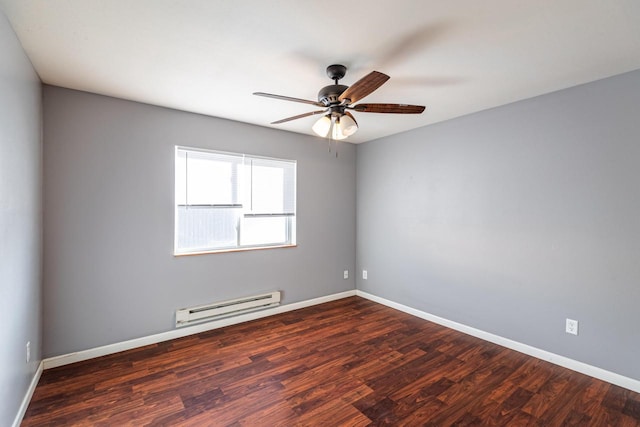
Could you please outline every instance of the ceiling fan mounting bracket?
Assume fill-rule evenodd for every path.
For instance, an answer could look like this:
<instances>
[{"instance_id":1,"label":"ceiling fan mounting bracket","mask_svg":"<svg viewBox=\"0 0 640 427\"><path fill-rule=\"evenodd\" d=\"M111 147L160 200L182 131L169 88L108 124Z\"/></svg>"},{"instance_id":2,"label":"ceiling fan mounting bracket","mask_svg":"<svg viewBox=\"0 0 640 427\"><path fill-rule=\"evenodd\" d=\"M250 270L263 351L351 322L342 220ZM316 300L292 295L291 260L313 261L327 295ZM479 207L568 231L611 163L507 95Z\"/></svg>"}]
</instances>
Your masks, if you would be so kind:
<instances>
[{"instance_id":1,"label":"ceiling fan mounting bracket","mask_svg":"<svg viewBox=\"0 0 640 427\"><path fill-rule=\"evenodd\" d=\"M334 80L335 84L337 85L338 80L342 79L345 75L347 70L346 66L338 64L334 64L327 67L326 72L329 78L333 80Z\"/></svg>"}]
</instances>

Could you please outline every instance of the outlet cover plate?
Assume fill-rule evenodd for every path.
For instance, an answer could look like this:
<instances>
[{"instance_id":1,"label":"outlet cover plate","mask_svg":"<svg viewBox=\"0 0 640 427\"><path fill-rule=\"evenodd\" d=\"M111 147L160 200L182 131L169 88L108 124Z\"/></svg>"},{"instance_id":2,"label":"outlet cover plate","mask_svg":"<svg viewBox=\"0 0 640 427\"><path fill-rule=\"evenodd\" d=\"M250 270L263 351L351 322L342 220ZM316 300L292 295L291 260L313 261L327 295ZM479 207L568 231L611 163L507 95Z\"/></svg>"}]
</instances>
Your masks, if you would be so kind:
<instances>
[{"instance_id":1,"label":"outlet cover plate","mask_svg":"<svg viewBox=\"0 0 640 427\"><path fill-rule=\"evenodd\" d=\"M571 319L567 318L566 321L566 327L565 331L569 334L578 335L578 321L576 320Z\"/></svg>"}]
</instances>

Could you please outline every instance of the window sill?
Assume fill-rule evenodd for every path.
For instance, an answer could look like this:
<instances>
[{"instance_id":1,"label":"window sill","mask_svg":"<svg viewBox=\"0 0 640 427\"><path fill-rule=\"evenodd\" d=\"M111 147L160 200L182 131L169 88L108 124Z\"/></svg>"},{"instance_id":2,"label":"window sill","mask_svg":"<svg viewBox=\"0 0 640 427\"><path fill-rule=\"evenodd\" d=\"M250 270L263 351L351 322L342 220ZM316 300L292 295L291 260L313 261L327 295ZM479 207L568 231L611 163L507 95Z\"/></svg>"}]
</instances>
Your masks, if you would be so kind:
<instances>
[{"instance_id":1,"label":"window sill","mask_svg":"<svg viewBox=\"0 0 640 427\"><path fill-rule=\"evenodd\" d=\"M251 251L272 249L287 248L293 248L297 247L297 244L292 244L288 245L263 246L259 247L237 248L203 251L183 253L174 253L174 257L179 257L199 255L214 254Z\"/></svg>"}]
</instances>

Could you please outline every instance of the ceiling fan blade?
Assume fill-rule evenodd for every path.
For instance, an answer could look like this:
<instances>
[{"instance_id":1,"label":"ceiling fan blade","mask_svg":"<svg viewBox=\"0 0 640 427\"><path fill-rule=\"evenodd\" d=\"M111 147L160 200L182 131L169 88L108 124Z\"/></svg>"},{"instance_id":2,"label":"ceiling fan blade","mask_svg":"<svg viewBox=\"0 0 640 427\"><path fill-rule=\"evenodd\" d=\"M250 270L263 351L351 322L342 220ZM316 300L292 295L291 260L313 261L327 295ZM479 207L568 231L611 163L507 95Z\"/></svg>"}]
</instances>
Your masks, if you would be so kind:
<instances>
[{"instance_id":1,"label":"ceiling fan blade","mask_svg":"<svg viewBox=\"0 0 640 427\"><path fill-rule=\"evenodd\" d=\"M254 95L289 101L302 103L309 104L321 107L324 107L325 105L319 102L297 98L279 95L267 93L259 92L253 92Z\"/></svg>"},{"instance_id":2,"label":"ceiling fan blade","mask_svg":"<svg viewBox=\"0 0 640 427\"><path fill-rule=\"evenodd\" d=\"M270 123L272 124L278 124L298 119L314 115L323 114L328 112L328 110L317 110L319 111L315 111L302 114L290 117L276 121Z\"/></svg>"},{"instance_id":3,"label":"ceiling fan blade","mask_svg":"<svg viewBox=\"0 0 640 427\"><path fill-rule=\"evenodd\" d=\"M354 103L361 99L362 99L377 89L389 79L389 76L377 71L373 71L355 83L347 89L340 95L339 100L342 101L349 99L349 104Z\"/></svg>"},{"instance_id":4,"label":"ceiling fan blade","mask_svg":"<svg viewBox=\"0 0 640 427\"><path fill-rule=\"evenodd\" d=\"M373 103L371 104L359 104L351 108L354 110L360 112L383 113L408 114L420 114L425 110L425 106L412 105L402 104L393 104Z\"/></svg>"}]
</instances>

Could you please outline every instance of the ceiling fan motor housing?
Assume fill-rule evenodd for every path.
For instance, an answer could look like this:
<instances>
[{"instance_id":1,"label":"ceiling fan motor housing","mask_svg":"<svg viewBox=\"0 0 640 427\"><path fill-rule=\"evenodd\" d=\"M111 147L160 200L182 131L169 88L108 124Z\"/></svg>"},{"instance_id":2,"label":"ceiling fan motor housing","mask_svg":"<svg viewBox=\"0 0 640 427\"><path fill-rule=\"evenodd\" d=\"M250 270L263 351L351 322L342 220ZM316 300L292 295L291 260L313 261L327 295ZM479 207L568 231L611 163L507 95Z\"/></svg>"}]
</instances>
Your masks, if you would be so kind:
<instances>
[{"instance_id":1,"label":"ceiling fan motor housing","mask_svg":"<svg viewBox=\"0 0 640 427\"><path fill-rule=\"evenodd\" d=\"M338 104L341 102L338 98L349 86L335 84L334 85L324 86L318 93L318 101L322 103L326 106L329 106L333 104Z\"/></svg>"}]
</instances>

